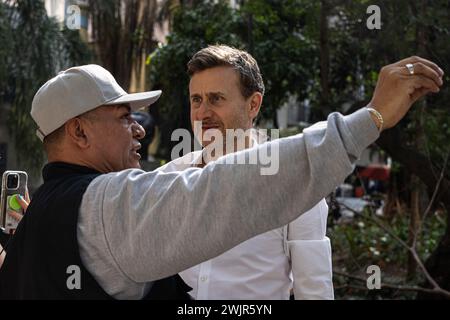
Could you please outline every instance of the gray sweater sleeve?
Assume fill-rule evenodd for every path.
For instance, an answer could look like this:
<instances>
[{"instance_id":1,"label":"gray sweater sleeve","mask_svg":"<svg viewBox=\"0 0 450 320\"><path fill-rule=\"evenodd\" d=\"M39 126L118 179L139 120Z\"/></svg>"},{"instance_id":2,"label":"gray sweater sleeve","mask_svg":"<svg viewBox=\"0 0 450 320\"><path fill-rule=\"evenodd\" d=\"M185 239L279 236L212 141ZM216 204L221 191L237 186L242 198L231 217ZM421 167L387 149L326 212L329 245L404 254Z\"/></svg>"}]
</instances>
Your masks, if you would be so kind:
<instances>
[{"instance_id":1,"label":"gray sweater sleeve","mask_svg":"<svg viewBox=\"0 0 450 320\"><path fill-rule=\"evenodd\" d=\"M335 188L353 169L353 163L367 146L374 142L379 132L366 109L345 117L337 113L331 114L326 122L319 123L305 130L303 134L270 142L279 149L279 171L273 175L261 175L260 166L228 164L233 153L210 163L202 169L191 168L181 172L166 173L157 171L147 173L136 169L101 175L90 184L83 197L78 224L78 240L80 244L80 254L85 265L108 293L121 297L120 293L128 285L141 284L175 274L192 266L221 254L239 243L256 235L285 225L312 207ZM257 148L242 151L241 156L250 157L266 145L262 145Z\"/></svg>"}]
</instances>

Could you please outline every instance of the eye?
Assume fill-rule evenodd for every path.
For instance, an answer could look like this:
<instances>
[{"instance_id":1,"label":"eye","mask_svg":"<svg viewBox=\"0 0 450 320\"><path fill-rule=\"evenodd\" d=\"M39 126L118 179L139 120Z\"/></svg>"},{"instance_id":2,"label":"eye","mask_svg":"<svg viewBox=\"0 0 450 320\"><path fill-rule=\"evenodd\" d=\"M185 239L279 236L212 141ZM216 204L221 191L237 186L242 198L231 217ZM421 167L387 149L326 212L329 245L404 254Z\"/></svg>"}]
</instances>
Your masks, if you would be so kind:
<instances>
[{"instance_id":1,"label":"eye","mask_svg":"<svg viewBox=\"0 0 450 320\"><path fill-rule=\"evenodd\" d=\"M218 102L222 99L222 97L218 95L214 95L209 98L211 99L209 99L212 104L214 104Z\"/></svg>"},{"instance_id":2,"label":"eye","mask_svg":"<svg viewBox=\"0 0 450 320\"><path fill-rule=\"evenodd\" d=\"M127 113L125 114L120 118L128 121L132 121L131 113Z\"/></svg>"},{"instance_id":3,"label":"eye","mask_svg":"<svg viewBox=\"0 0 450 320\"><path fill-rule=\"evenodd\" d=\"M199 97L194 97L190 100L192 100L192 103L200 103L201 102L201 98Z\"/></svg>"}]
</instances>

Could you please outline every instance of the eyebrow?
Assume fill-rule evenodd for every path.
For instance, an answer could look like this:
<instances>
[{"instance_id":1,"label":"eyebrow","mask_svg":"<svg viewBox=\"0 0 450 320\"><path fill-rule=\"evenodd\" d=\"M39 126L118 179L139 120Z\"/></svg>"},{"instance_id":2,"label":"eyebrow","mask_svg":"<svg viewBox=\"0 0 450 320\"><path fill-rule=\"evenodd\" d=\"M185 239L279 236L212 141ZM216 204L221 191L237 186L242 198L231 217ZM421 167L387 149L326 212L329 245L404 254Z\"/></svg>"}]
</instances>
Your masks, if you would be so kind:
<instances>
[{"instance_id":1,"label":"eyebrow","mask_svg":"<svg viewBox=\"0 0 450 320\"><path fill-rule=\"evenodd\" d=\"M201 95L199 94L194 94L190 95L190 98L195 98L193 97L197 98L195 97L201 97Z\"/></svg>"},{"instance_id":2,"label":"eyebrow","mask_svg":"<svg viewBox=\"0 0 450 320\"><path fill-rule=\"evenodd\" d=\"M218 91L216 92L210 92L206 93L207 98L208 97L213 96L217 96L217 95L221 96L225 96L225 93ZM201 95L197 93L195 93L190 96L192 98L197 97L201 97Z\"/></svg>"}]
</instances>

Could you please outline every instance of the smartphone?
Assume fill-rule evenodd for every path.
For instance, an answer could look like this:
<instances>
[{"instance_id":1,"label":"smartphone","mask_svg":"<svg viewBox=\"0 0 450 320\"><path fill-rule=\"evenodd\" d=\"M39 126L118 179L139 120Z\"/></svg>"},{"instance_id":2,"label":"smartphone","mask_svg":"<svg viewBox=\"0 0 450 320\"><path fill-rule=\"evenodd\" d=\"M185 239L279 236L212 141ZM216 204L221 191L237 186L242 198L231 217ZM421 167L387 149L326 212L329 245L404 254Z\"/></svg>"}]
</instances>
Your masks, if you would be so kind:
<instances>
[{"instance_id":1,"label":"smartphone","mask_svg":"<svg viewBox=\"0 0 450 320\"><path fill-rule=\"evenodd\" d=\"M13 234L19 222L15 219L6 213L10 210L17 212L23 215L24 214L23 210L20 206L17 201L17 196L20 195L25 198L27 187L28 176L26 172L20 171L5 171L2 176L1 192L0 205L0 228L4 233L9 234Z\"/></svg>"}]
</instances>

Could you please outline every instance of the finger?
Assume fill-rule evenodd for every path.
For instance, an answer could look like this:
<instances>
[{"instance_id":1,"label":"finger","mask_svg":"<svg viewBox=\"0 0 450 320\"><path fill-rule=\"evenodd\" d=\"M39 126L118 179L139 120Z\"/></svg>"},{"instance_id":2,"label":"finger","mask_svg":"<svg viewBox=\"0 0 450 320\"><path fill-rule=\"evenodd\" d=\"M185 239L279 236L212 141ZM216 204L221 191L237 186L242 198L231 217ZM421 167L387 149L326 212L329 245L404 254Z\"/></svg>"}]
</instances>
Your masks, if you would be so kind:
<instances>
[{"instance_id":1,"label":"finger","mask_svg":"<svg viewBox=\"0 0 450 320\"><path fill-rule=\"evenodd\" d=\"M30 203L30 198L28 189L26 186L25 193L25 201L28 203Z\"/></svg>"},{"instance_id":2,"label":"finger","mask_svg":"<svg viewBox=\"0 0 450 320\"><path fill-rule=\"evenodd\" d=\"M23 215L15 211L9 210L8 209L7 214L17 221L20 222L23 217Z\"/></svg>"},{"instance_id":3,"label":"finger","mask_svg":"<svg viewBox=\"0 0 450 320\"><path fill-rule=\"evenodd\" d=\"M416 102L418 100L426 95L431 92L429 89L425 88L422 88L415 90L411 96L412 103Z\"/></svg>"},{"instance_id":4,"label":"finger","mask_svg":"<svg viewBox=\"0 0 450 320\"><path fill-rule=\"evenodd\" d=\"M439 92L439 88L435 85L433 81L428 78L421 76L416 76L416 78L412 80L414 81L412 91L410 94L411 99L413 103L426 95L430 93L435 93Z\"/></svg>"},{"instance_id":5,"label":"finger","mask_svg":"<svg viewBox=\"0 0 450 320\"><path fill-rule=\"evenodd\" d=\"M418 56L414 56L406 58L400 61L395 64L397 66L404 66L409 63L414 64L419 62L426 65L434 70L441 78L444 74L443 70L438 66L438 65L431 61L420 57Z\"/></svg>"},{"instance_id":6,"label":"finger","mask_svg":"<svg viewBox=\"0 0 450 320\"><path fill-rule=\"evenodd\" d=\"M437 86L441 86L443 83L442 79L436 71L428 66L420 62L413 64L414 75L421 75L426 77L434 81ZM411 75L407 67L405 66L402 70L402 74L409 75Z\"/></svg>"},{"instance_id":7,"label":"finger","mask_svg":"<svg viewBox=\"0 0 450 320\"><path fill-rule=\"evenodd\" d=\"M409 63L414 64L419 62L424 64L431 68L437 72L441 78L444 74L443 70L438 66L438 65L431 61L418 56L413 56L402 60L395 64L397 66L403 66Z\"/></svg>"},{"instance_id":8,"label":"finger","mask_svg":"<svg viewBox=\"0 0 450 320\"><path fill-rule=\"evenodd\" d=\"M1 243L0 246L0 268L2 264L4 259L5 259L6 253L2 246L1 247Z\"/></svg>"},{"instance_id":9,"label":"finger","mask_svg":"<svg viewBox=\"0 0 450 320\"><path fill-rule=\"evenodd\" d=\"M416 75L412 76L410 81L412 82L409 84L413 86L409 88L414 91L423 87L428 89L433 92L437 93L440 90L433 80L424 76L420 75Z\"/></svg>"},{"instance_id":10,"label":"finger","mask_svg":"<svg viewBox=\"0 0 450 320\"><path fill-rule=\"evenodd\" d=\"M24 199L26 198L24 198L20 195L17 196L17 201L24 211L26 211L28 207L29 203L29 202Z\"/></svg>"}]
</instances>

